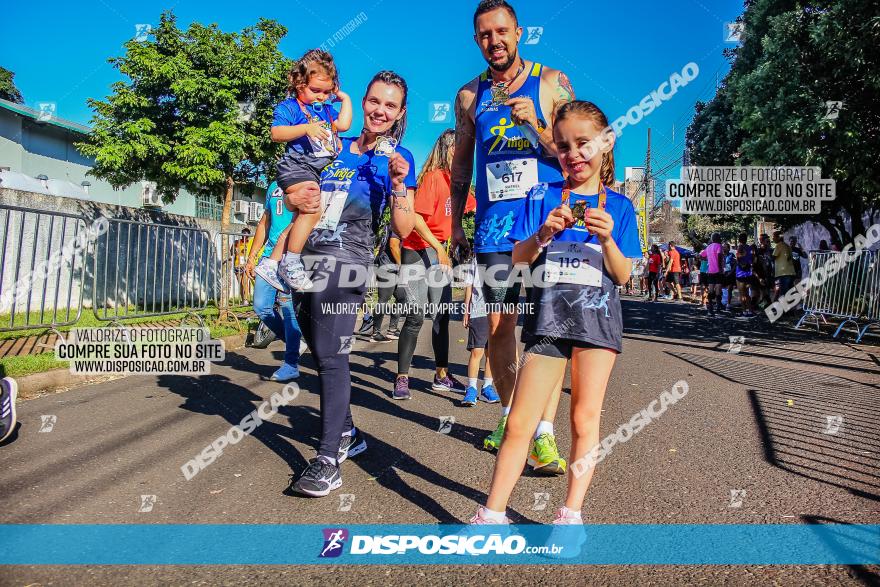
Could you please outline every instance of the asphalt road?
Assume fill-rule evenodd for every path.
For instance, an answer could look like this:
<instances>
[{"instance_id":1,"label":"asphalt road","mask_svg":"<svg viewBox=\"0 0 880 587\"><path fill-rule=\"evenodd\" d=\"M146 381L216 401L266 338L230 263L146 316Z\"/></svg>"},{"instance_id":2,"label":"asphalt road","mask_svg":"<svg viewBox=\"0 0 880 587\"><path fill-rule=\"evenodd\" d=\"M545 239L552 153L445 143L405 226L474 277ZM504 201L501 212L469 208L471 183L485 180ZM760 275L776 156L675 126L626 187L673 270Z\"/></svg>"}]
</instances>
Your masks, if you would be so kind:
<instances>
[{"instance_id":1,"label":"asphalt road","mask_svg":"<svg viewBox=\"0 0 880 587\"><path fill-rule=\"evenodd\" d=\"M209 376L131 377L83 387L22 402L19 407L20 432L0 449L0 523L101 523L218 523L243 524L464 523L486 497L494 456L477 448L500 414L497 404L460 408L456 394L432 392L429 326L424 327L412 374L414 400L394 403L388 397L396 364L396 345L358 342L352 355L353 409L356 424L368 435L369 451L343 464L344 487L326 499L305 499L286 493L290 472L299 471L314 454L319 428L315 373L309 355L303 359L300 397L188 482L180 472L181 466L282 386L266 380L281 359L281 344L232 352ZM626 338L607 393L602 420L603 437L681 379L688 381L690 393L657 421L611 454L598 469L584 509L585 521L596 524L771 523L880 523L880 351L757 322L705 317L691 305L625 300ZM307 585L330 579L341 584L428 585L499 583L543 585L628 584L830 585L880 583L878 567L611 566L311 567L206 566L120 567L12 567L0 568L0 585L85 585L200 584ZM510 502L514 522L547 522L564 497L565 480L524 475ZM466 332L456 320L451 337L453 373L464 378ZM557 436L563 452L570 446L566 392L557 421ZM153 511L140 513L141 495L156 495ZM456 418L449 435L437 433L444 416ZM547 509L535 509L535 493L550 493ZM339 511L341 493L355 496L350 511ZM55 416L52 432L39 432L45 415ZM741 349L731 347L729 336L745 336ZM732 491L740 492L741 504L732 508ZM840 424L831 434L829 422Z\"/></svg>"}]
</instances>

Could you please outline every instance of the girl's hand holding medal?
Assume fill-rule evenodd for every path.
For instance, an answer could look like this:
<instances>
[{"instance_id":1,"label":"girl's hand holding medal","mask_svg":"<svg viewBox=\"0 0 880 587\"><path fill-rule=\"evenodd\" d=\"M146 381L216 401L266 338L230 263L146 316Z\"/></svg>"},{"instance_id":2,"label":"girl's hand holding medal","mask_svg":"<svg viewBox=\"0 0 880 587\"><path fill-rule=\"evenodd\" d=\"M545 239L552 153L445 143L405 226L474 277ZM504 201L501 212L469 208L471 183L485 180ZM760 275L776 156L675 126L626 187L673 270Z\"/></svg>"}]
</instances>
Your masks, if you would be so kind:
<instances>
[{"instance_id":1,"label":"girl's hand holding medal","mask_svg":"<svg viewBox=\"0 0 880 587\"><path fill-rule=\"evenodd\" d=\"M601 208L589 208L586 212L584 219L585 224L590 233L596 235L601 244L605 244L611 240L614 223L612 216Z\"/></svg>"},{"instance_id":2,"label":"girl's hand holding medal","mask_svg":"<svg viewBox=\"0 0 880 587\"><path fill-rule=\"evenodd\" d=\"M551 211L544 223L538 231L538 238L542 243L547 243L558 233L570 227L574 224L574 219L571 211L568 206L563 204Z\"/></svg>"}]
</instances>

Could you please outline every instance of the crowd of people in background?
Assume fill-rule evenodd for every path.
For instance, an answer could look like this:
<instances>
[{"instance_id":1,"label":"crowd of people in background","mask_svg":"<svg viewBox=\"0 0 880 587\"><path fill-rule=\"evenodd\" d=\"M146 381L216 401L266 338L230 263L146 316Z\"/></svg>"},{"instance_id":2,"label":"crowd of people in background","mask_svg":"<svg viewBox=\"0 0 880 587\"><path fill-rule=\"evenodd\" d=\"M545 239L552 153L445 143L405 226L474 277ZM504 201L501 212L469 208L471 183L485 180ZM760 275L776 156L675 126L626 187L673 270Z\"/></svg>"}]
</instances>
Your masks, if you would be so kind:
<instances>
[{"instance_id":1,"label":"crowd of people in background","mask_svg":"<svg viewBox=\"0 0 880 587\"><path fill-rule=\"evenodd\" d=\"M662 245L654 243L641 259L634 262L630 280L625 287L625 294L634 295L637 289L650 301L664 300L685 302L684 293L688 294L691 302L699 304L711 315L721 311L732 312L737 305L743 317L750 318L783 295L802 279L807 255L794 236L790 236L787 243L779 230L771 235L761 234L755 243L744 233L739 235L735 242L726 242L719 233L712 234L709 243L698 245L692 252L672 241ZM819 251L838 250L821 241Z\"/></svg>"}]
</instances>

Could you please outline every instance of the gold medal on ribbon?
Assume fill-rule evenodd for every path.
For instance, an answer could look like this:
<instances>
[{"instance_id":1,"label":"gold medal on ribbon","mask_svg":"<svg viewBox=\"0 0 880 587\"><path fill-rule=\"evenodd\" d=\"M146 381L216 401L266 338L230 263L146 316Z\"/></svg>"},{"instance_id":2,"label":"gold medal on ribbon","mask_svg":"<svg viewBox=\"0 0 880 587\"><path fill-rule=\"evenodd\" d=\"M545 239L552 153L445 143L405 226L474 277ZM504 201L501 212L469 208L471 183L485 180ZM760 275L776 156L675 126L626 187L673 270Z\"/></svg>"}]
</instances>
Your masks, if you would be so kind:
<instances>
[{"instance_id":1,"label":"gold medal on ribbon","mask_svg":"<svg viewBox=\"0 0 880 587\"><path fill-rule=\"evenodd\" d=\"M398 141L392 137L384 136L380 136L377 140L374 150L376 156L389 156L394 153L398 144Z\"/></svg>"},{"instance_id":2,"label":"gold medal on ribbon","mask_svg":"<svg viewBox=\"0 0 880 587\"><path fill-rule=\"evenodd\" d=\"M509 94L505 85L496 85L491 88L492 102L493 105L501 105L507 102L510 98L510 94Z\"/></svg>"}]
</instances>

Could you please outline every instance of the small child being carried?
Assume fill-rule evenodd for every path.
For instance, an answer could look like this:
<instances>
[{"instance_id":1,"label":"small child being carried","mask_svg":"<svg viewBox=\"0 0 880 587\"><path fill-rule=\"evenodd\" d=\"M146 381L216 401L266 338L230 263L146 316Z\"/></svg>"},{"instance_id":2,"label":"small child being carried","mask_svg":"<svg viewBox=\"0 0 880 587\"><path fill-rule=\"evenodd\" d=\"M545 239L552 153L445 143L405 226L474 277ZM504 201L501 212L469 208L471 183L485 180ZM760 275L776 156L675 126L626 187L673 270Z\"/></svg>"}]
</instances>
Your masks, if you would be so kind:
<instances>
[{"instance_id":1,"label":"small child being carried","mask_svg":"<svg viewBox=\"0 0 880 587\"><path fill-rule=\"evenodd\" d=\"M312 49L296 62L288 74L289 97L275 107L270 138L274 141L287 143L284 155L276 167L278 185L284 190L286 207L296 212L290 226L281 234L271 256L262 258L255 271L275 288L284 291L288 287L300 291L311 287L301 260L301 252L310 234L320 219L321 212L305 214L299 211L294 203L304 191L319 189L321 172L335 159L341 145L337 133L347 131L352 123L352 104L349 96L340 90L338 74L332 56L324 50ZM337 114L331 102L333 95L342 106Z\"/></svg>"}]
</instances>

